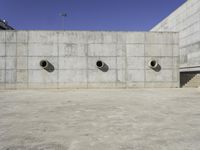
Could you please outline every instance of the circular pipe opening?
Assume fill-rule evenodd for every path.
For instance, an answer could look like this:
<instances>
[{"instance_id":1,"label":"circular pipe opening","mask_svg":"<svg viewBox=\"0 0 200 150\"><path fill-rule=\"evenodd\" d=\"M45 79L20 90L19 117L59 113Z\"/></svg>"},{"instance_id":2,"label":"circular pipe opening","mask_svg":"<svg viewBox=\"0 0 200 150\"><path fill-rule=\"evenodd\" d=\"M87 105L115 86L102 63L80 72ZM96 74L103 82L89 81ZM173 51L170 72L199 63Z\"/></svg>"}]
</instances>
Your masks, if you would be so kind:
<instances>
[{"instance_id":1,"label":"circular pipe opening","mask_svg":"<svg viewBox=\"0 0 200 150\"><path fill-rule=\"evenodd\" d=\"M40 65L42 68L46 68L48 65L48 61L46 60L42 60L40 61Z\"/></svg>"},{"instance_id":2,"label":"circular pipe opening","mask_svg":"<svg viewBox=\"0 0 200 150\"><path fill-rule=\"evenodd\" d=\"M104 64L101 60L99 60L96 62L96 66L99 68L102 68Z\"/></svg>"},{"instance_id":3,"label":"circular pipe opening","mask_svg":"<svg viewBox=\"0 0 200 150\"><path fill-rule=\"evenodd\" d=\"M156 60L151 60L149 63L149 67L154 68L155 68L159 65L158 64Z\"/></svg>"},{"instance_id":4,"label":"circular pipe opening","mask_svg":"<svg viewBox=\"0 0 200 150\"><path fill-rule=\"evenodd\" d=\"M151 66L154 67L156 66L156 62L155 61L151 61Z\"/></svg>"}]
</instances>

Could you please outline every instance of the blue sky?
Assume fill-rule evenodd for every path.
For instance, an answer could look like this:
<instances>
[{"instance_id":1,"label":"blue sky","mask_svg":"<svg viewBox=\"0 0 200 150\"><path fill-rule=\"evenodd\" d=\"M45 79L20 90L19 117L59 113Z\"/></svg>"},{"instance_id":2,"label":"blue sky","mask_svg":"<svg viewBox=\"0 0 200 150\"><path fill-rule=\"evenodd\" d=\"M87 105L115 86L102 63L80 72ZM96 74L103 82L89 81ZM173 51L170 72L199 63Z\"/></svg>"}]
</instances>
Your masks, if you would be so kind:
<instances>
[{"instance_id":1,"label":"blue sky","mask_svg":"<svg viewBox=\"0 0 200 150\"><path fill-rule=\"evenodd\" d=\"M8 20L9 24L15 28L21 30L63 30L61 29L70 30L99 30L128 31L148 31L155 25L187 0L0 0L0 18ZM67 13L67 16L64 21L64 27L63 24L63 18L58 14L63 12Z\"/></svg>"}]
</instances>

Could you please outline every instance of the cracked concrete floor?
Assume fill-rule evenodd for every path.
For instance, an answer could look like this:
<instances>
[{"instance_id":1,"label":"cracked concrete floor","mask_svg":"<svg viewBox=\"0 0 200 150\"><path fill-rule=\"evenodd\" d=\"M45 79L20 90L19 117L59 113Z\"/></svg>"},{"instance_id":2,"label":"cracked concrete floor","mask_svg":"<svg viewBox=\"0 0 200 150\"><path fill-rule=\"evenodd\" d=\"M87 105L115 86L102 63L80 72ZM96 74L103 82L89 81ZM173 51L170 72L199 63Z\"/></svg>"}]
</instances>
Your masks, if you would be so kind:
<instances>
[{"instance_id":1,"label":"cracked concrete floor","mask_svg":"<svg viewBox=\"0 0 200 150\"><path fill-rule=\"evenodd\" d=\"M0 91L0 149L5 150L195 150L200 149L200 89L126 89L122 90L106 89L94 90L90 90L36 90Z\"/></svg>"}]
</instances>

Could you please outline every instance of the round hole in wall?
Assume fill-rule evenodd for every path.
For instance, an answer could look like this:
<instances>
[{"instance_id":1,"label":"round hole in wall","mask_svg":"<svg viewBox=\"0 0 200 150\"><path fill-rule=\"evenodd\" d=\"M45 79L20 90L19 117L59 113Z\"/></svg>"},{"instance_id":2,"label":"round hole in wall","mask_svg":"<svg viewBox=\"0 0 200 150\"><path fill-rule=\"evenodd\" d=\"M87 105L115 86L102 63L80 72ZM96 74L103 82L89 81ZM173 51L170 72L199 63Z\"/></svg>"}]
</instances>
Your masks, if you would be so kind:
<instances>
[{"instance_id":1,"label":"round hole in wall","mask_svg":"<svg viewBox=\"0 0 200 150\"><path fill-rule=\"evenodd\" d=\"M155 67L157 63L154 59L153 61L150 62L152 63L150 63L152 67Z\"/></svg>"},{"instance_id":2,"label":"round hole in wall","mask_svg":"<svg viewBox=\"0 0 200 150\"><path fill-rule=\"evenodd\" d=\"M100 68L101 67L103 66L103 62L99 60L96 62L96 66Z\"/></svg>"},{"instance_id":3,"label":"round hole in wall","mask_svg":"<svg viewBox=\"0 0 200 150\"><path fill-rule=\"evenodd\" d=\"M158 64L156 60L150 60L149 63L149 67L153 69L157 68L158 66Z\"/></svg>"},{"instance_id":4,"label":"round hole in wall","mask_svg":"<svg viewBox=\"0 0 200 150\"><path fill-rule=\"evenodd\" d=\"M44 68L46 68L48 64L49 63L45 60L41 60L40 62L40 66Z\"/></svg>"}]
</instances>

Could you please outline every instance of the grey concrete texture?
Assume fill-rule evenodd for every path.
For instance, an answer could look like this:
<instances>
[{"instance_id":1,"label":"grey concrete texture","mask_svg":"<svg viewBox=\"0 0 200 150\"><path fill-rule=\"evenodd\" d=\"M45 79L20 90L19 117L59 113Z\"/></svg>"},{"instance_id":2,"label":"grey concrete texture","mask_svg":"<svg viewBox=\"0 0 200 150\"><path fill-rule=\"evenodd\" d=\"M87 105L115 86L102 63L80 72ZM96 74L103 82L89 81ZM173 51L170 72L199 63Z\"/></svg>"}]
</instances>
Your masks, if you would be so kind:
<instances>
[{"instance_id":1,"label":"grey concrete texture","mask_svg":"<svg viewBox=\"0 0 200 150\"><path fill-rule=\"evenodd\" d=\"M0 91L0 149L3 150L196 150L200 149L200 100L200 89L114 89L105 90L101 89L86 90L11 90Z\"/></svg>"},{"instance_id":2,"label":"grey concrete texture","mask_svg":"<svg viewBox=\"0 0 200 150\"><path fill-rule=\"evenodd\" d=\"M200 1L198 0L188 0L180 7L171 14L152 29L151 31L174 32L179 32L180 50L180 70L181 72L200 71L200 19Z\"/></svg>"},{"instance_id":3,"label":"grey concrete texture","mask_svg":"<svg viewBox=\"0 0 200 150\"><path fill-rule=\"evenodd\" d=\"M1 31L0 34L0 83L0 89L41 88L122 88L155 87L179 87L179 60L178 33L163 33L131 32L111 32L77 31ZM49 72L40 66L40 60L48 60L54 67L54 72ZM148 62L153 59L155 60L161 65L161 70L157 71L153 70L148 67ZM107 72L103 72L97 68L96 63L99 59L107 64L109 68Z\"/></svg>"}]
</instances>

